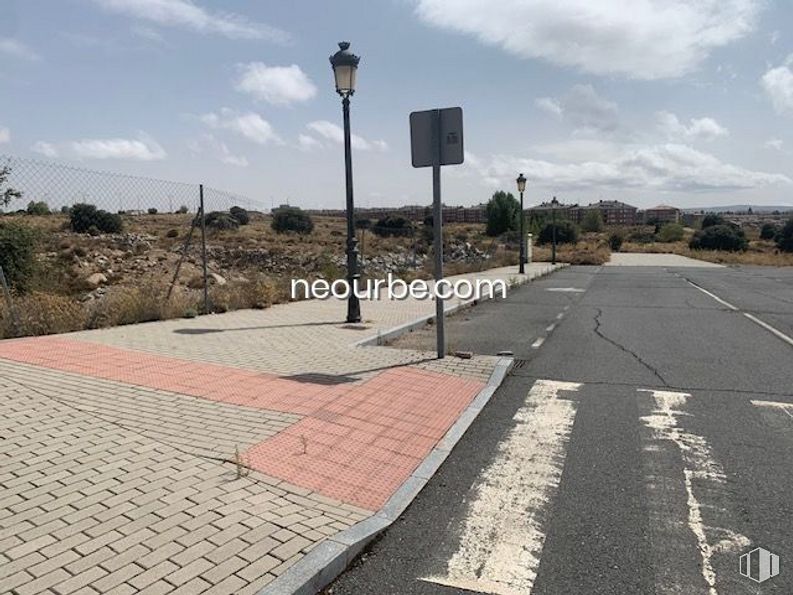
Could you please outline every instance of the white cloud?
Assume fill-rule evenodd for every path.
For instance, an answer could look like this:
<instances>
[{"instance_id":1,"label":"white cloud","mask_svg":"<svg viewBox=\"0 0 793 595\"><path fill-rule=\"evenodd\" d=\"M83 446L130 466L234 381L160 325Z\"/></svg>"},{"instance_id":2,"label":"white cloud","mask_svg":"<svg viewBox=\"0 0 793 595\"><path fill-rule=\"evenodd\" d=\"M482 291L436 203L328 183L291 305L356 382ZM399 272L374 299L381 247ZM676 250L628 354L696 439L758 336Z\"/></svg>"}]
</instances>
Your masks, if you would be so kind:
<instances>
[{"instance_id":1,"label":"white cloud","mask_svg":"<svg viewBox=\"0 0 793 595\"><path fill-rule=\"evenodd\" d=\"M578 162L563 162L494 154L486 164L480 158L478 166L468 165L481 179L484 185L512 183L515 171L523 171L532 184L562 189L631 188L670 191L718 191L748 189L780 184L793 184L793 180L784 175L755 171L722 162L714 156L683 145L670 143L661 145L613 147L609 154L597 154Z\"/></svg>"},{"instance_id":2,"label":"white cloud","mask_svg":"<svg viewBox=\"0 0 793 595\"><path fill-rule=\"evenodd\" d=\"M286 43L291 39L289 34L277 28L261 23L254 22L243 16L224 11L213 13L198 5L191 0L93 0L96 4L109 11L153 22L163 26L181 27L201 33L217 34L234 39L258 39L281 43Z\"/></svg>"},{"instance_id":3,"label":"white cloud","mask_svg":"<svg viewBox=\"0 0 793 595\"><path fill-rule=\"evenodd\" d=\"M71 142L70 147L78 157L97 159L124 159L146 161L161 160L166 157L166 152L154 139L144 133L140 133L136 139L115 138L111 139L85 139Z\"/></svg>"},{"instance_id":4,"label":"white cloud","mask_svg":"<svg viewBox=\"0 0 793 595\"><path fill-rule=\"evenodd\" d=\"M298 138L298 145L301 150L309 151L315 148L320 148L322 145L320 141L313 137L305 134L300 134Z\"/></svg>"},{"instance_id":5,"label":"white cloud","mask_svg":"<svg viewBox=\"0 0 793 595\"><path fill-rule=\"evenodd\" d=\"M244 156L234 154L230 151L225 143L219 142L218 147L220 154L220 158L221 162L239 167L249 167L249 160Z\"/></svg>"},{"instance_id":6,"label":"white cloud","mask_svg":"<svg viewBox=\"0 0 793 595\"><path fill-rule=\"evenodd\" d=\"M35 61L40 60L40 56L26 45L14 39L0 39L0 53L8 55L12 57L30 61Z\"/></svg>"},{"instance_id":7,"label":"white cloud","mask_svg":"<svg viewBox=\"0 0 793 595\"><path fill-rule=\"evenodd\" d=\"M339 144L343 144L344 140L343 128L329 121L322 120L308 123L307 128L327 140ZM357 135L351 134L351 144L352 148L365 151L374 149L381 151L388 151L388 144L383 140L379 140L369 141Z\"/></svg>"},{"instance_id":8,"label":"white cloud","mask_svg":"<svg viewBox=\"0 0 793 595\"><path fill-rule=\"evenodd\" d=\"M783 150L784 141L780 139L768 139L764 144L765 147L779 151Z\"/></svg>"},{"instance_id":9,"label":"white cloud","mask_svg":"<svg viewBox=\"0 0 793 595\"><path fill-rule=\"evenodd\" d=\"M37 141L31 148L32 151L40 154L44 156L49 158L53 158L58 157L59 153L58 149L54 144L44 141Z\"/></svg>"},{"instance_id":10,"label":"white cloud","mask_svg":"<svg viewBox=\"0 0 793 595\"><path fill-rule=\"evenodd\" d=\"M688 125L682 123L676 115L665 111L656 112L656 118L658 122L658 128L671 139L686 139L710 141L720 137L729 135L729 131L715 120L709 117L697 118L692 118Z\"/></svg>"},{"instance_id":11,"label":"white cloud","mask_svg":"<svg viewBox=\"0 0 793 595\"><path fill-rule=\"evenodd\" d=\"M236 133L255 143L264 145L271 143L279 144L283 142L270 123L254 112L239 113L229 108L222 108L219 113L208 113L200 116L200 120L211 128L221 130L228 130Z\"/></svg>"},{"instance_id":12,"label":"white cloud","mask_svg":"<svg viewBox=\"0 0 793 595\"><path fill-rule=\"evenodd\" d=\"M0 126L0 144L6 143L10 142L11 137L10 130L6 127Z\"/></svg>"},{"instance_id":13,"label":"white cloud","mask_svg":"<svg viewBox=\"0 0 793 595\"><path fill-rule=\"evenodd\" d=\"M789 112L793 112L793 68L793 53L787 59L783 65L769 70L765 73L761 79L761 84L768 97L770 98L775 109L780 114Z\"/></svg>"},{"instance_id":14,"label":"white cloud","mask_svg":"<svg viewBox=\"0 0 793 595\"><path fill-rule=\"evenodd\" d=\"M284 66L268 66L260 62L251 63L237 65L241 73L235 88L239 91L250 94L256 99L264 101L274 105L288 105L294 103L307 101L316 95L318 89L298 65Z\"/></svg>"},{"instance_id":15,"label":"white cloud","mask_svg":"<svg viewBox=\"0 0 793 595\"><path fill-rule=\"evenodd\" d=\"M482 43L495 46L521 58L540 58L559 65L568 66L599 75L622 75L635 79L660 79L680 76L696 69L708 56L713 49L727 45L753 30L765 0L641 0L628 5L622 0L500 0L481 2L470 0L417 0L416 13L421 20L430 25L475 36Z\"/></svg>"},{"instance_id":16,"label":"white cloud","mask_svg":"<svg viewBox=\"0 0 793 595\"><path fill-rule=\"evenodd\" d=\"M619 123L617 104L599 95L591 85L574 85L564 96L558 99L547 97L538 98L534 103L537 107L567 121L580 131L610 132L616 129Z\"/></svg>"}]
</instances>

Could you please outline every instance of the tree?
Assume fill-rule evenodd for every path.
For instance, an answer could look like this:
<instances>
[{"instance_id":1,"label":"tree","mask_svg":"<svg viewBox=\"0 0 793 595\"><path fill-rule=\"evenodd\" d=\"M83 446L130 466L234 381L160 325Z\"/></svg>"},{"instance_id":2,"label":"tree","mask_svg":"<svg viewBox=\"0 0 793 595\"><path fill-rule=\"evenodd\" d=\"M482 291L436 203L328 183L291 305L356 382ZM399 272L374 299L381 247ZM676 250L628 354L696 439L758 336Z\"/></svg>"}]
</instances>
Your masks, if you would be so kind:
<instances>
[{"instance_id":1,"label":"tree","mask_svg":"<svg viewBox=\"0 0 793 595\"><path fill-rule=\"evenodd\" d=\"M775 240L778 248L784 252L793 252L793 216L786 223L776 236Z\"/></svg>"},{"instance_id":2,"label":"tree","mask_svg":"<svg viewBox=\"0 0 793 595\"><path fill-rule=\"evenodd\" d=\"M248 225L250 221L250 216L247 210L241 207L237 206L232 206L229 211L230 215L238 221L240 225Z\"/></svg>"},{"instance_id":3,"label":"tree","mask_svg":"<svg viewBox=\"0 0 793 595\"><path fill-rule=\"evenodd\" d=\"M742 230L736 226L726 225L713 225L695 233L689 244L690 249L700 249L729 251L733 252L746 250L748 243Z\"/></svg>"},{"instance_id":4,"label":"tree","mask_svg":"<svg viewBox=\"0 0 793 595\"><path fill-rule=\"evenodd\" d=\"M610 249L614 252L619 252L621 248L623 241L623 236L619 233L612 233L609 237L609 243Z\"/></svg>"},{"instance_id":5,"label":"tree","mask_svg":"<svg viewBox=\"0 0 793 595\"><path fill-rule=\"evenodd\" d=\"M22 192L15 189L7 185L8 183L8 179L11 173L11 168L7 166L2 166L0 169L0 206L8 206L12 200L17 199L22 197Z\"/></svg>"},{"instance_id":6,"label":"tree","mask_svg":"<svg viewBox=\"0 0 793 595\"><path fill-rule=\"evenodd\" d=\"M658 238L660 242L668 243L682 240L684 236L684 229L681 224L673 223L667 223L661 227L658 233Z\"/></svg>"},{"instance_id":7,"label":"tree","mask_svg":"<svg viewBox=\"0 0 793 595\"><path fill-rule=\"evenodd\" d=\"M576 225L568 220L564 219L556 221L556 240L557 244L570 243L576 244L578 240L578 229ZM553 233L554 223L549 221L541 230L538 236L537 243L541 245L553 243Z\"/></svg>"},{"instance_id":8,"label":"tree","mask_svg":"<svg viewBox=\"0 0 793 595\"><path fill-rule=\"evenodd\" d=\"M776 235L778 231L778 227L774 224L769 222L762 225L759 237L764 240L772 240Z\"/></svg>"},{"instance_id":9,"label":"tree","mask_svg":"<svg viewBox=\"0 0 793 595\"><path fill-rule=\"evenodd\" d=\"M486 207L486 216L487 220L486 229L486 234L491 237L498 236L507 231L515 230L519 230L520 203L511 193L507 193L503 191L497 191L491 198Z\"/></svg>"},{"instance_id":10,"label":"tree","mask_svg":"<svg viewBox=\"0 0 793 595\"><path fill-rule=\"evenodd\" d=\"M34 252L35 235L33 230L28 227L12 223L0 224L0 265L9 284L18 290L25 291L29 282L35 265Z\"/></svg>"},{"instance_id":11,"label":"tree","mask_svg":"<svg viewBox=\"0 0 793 595\"><path fill-rule=\"evenodd\" d=\"M30 201L27 206L27 214L32 215L40 216L49 215L51 211L47 203L42 201Z\"/></svg>"},{"instance_id":12,"label":"tree","mask_svg":"<svg viewBox=\"0 0 793 595\"><path fill-rule=\"evenodd\" d=\"M292 231L301 234L309 234L313 231L314 225L310 215L298 207L286 206L277 208L273 213L273 219L271 225L272 229L278 233L283 233Z\"/></svg>"},{"instance_id":13,"label":"tree","mask_svg":"<svg viewBox=\"0 0 793 595\"><path fill-rule=\"evenodd\" d=\"M103 210L98 210L94 205L82 203L74 205L70 211L70 224L72 231L79 233L93 233L97 232L114 233L119 233L123 226L121 217L117 214L112 214Z\"/></svg>"},{"instance_id":14,"label":"tree","mask_svg":"<svg viewBox=\"0 0 793 595\"><path fill-rule=\"evenodd\" d=\"M411 222L406 218L399 216L393 216L389 215L379 220L372 228L372 232L376 235L383 237L406 237L413 235L413 227Z\"/></svg>"},{"instance_id":15,"label":"tree","mask_svg":"<svg viewBox=\"0 0 793 595\"><path fill-rule=\"evenodd\" d=\"M703 219L701 227L703 230L709 227L719 225L725 225L725 220L721 215L714 213L708 213Z\"/></svg>"},{"instance_id":16,"label":"tree","mask_svg":"<svg viewBox=\"0 0 793 595\"><path fill-rule=\"evenodd\" d=\"M581 229L586 232L602 232L604 224L602 215L599 209L588 209L581 222Z\"/></svg>"}]
</instances>

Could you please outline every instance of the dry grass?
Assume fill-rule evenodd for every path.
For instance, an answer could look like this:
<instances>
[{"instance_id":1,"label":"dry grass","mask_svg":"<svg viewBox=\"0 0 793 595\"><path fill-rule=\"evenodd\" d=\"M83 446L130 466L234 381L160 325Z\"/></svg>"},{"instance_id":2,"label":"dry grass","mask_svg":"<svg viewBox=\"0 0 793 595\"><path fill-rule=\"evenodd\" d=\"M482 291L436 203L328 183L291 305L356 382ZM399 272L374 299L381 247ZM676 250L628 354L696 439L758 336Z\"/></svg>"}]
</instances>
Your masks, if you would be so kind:
<instances>
[{"instance_id":1,"label":"dry grass","mask_svg":"<svg viewBox=\"0 0 793 595\"><path fill-rule=\"evenodd\" d=\"M13 306L18 320L14 320L4 300L0 304L0 338L5 338L17 336L42 335L70 332L85 328L85 312L83 307L71 298L63 296L37 292L32 292L23 296L13 296Z\"/></svg>"},{"instance_id":2,"label":"dry grass","mask_svg":"<svg viewBox=\"0 0 793 595\"><path fill-rule=\"evenodd\" d=\"M609 261L611 252L608 246L604 241L589 240L585 240L574 244L561 244L557 246L557 262L567 263L577 265L602 265ZM533 261L550 262L552 258L552 250L550 246L537 246L533 248Z\"/></svg>"}]
</instances>

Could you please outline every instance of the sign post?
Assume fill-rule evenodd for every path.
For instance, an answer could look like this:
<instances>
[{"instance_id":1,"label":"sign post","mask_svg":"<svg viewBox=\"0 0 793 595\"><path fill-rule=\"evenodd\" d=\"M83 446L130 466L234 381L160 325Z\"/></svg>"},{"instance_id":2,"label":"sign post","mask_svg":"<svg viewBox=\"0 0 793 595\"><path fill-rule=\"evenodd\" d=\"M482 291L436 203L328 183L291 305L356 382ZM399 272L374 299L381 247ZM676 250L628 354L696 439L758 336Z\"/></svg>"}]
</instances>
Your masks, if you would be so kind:
<instances>
[{"instance_id":1,"label":"sign post","mask_svg":"<svg viewBox=\"0 0 793 595\"><path fill-rule=\"evenodd\" d=\"M463 145L462 108L437 109L410 113L412 167L432 167L433 193L434 274L436 286L435 296L436 304L436 335L437 355L440 360L445 357L444 308L443 301L437 292L438 284L443 278L443 249L441 180L440 169L442 165L454 165L463 163L464 157Z\"/></svg>"}]
</instances>

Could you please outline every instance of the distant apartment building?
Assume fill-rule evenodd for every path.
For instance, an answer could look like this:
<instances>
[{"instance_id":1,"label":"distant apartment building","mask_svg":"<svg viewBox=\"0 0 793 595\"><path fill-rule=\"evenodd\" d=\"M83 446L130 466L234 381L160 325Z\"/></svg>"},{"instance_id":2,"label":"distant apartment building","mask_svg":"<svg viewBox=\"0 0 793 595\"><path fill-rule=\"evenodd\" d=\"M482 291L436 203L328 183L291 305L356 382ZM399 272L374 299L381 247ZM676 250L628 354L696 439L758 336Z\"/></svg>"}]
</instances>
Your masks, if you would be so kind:
<instances>
[{"instance_id":1,"label":"distant apartment building","mask_svg":"<svg viewBox=\"0 0 793 595\"><path fill-rule=\"evenodd\" d=\"M432 206L410 205L401 207L383 207L355 208L356 217L377 220L388 216L403 217L413 222L423 222L425 218L432 215ZM481 204L472 207L454 206L444 205L442 213L444 223L484 223L486 219L486 205ZM307 211L312 215L334 217L346 217L346 209L315 209Z\"/></svg>"},{"instance_id":2,"label":"distant apartment building","mask_svg":"<svg viewBox=\"0 0 793 595\"><path fill-rule=\"evenodd\" d=\"M557 216L568 219L578 224L582 222L587 212L594 210L599 211L605 225L634 225L639 222L638 209L632 205L612 200L602 200L585 206L575 204L571 205L560 203L555 206ZM550 202L544 202L527 210L528 214L545 216L553 214L554 206Z\"/></svg>"},{"instance_id":3,"label":"distant apartment building","mask_svg":"<svg viewBox=\"0 0 793 595\"><path fill-rule=\"evenodd\" d=\"M645 223L679 223L681 219L681 210L675 207L667 205L659 205L644 211L644 219Z\"/></svg>"}]
</instances>

